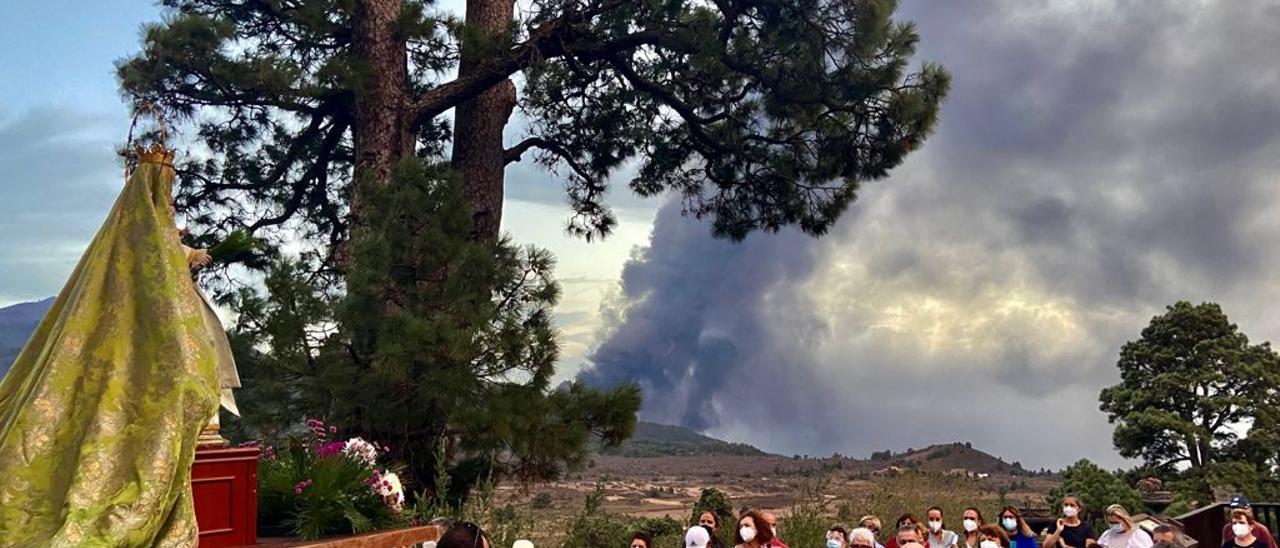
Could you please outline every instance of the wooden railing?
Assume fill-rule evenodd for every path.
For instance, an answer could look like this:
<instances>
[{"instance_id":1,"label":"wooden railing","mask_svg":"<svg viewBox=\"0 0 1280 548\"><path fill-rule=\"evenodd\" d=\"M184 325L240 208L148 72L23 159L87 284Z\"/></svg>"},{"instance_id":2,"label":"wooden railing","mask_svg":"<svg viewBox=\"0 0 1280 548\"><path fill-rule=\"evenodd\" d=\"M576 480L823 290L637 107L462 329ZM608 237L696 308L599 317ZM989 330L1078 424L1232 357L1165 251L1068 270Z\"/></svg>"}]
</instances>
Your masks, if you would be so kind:
<instances>
[{"instance_id":1,"label":"wooden railing","mask_svg":"<svg viewBox=\"0 0 1280 548\"><path fill-rule=\"evenodd\" d=\"M1226 503L1216 503L1174 518L1183 524L1185 534L1197 540L1201 548L1212 548L1221 546L1223 541L1222 534L1223 529L1229 521L1229 508ZM1280 528L1280 503L1252 503L1251 507L1255 520L1265 524L1273 533Z\"/></svg>"}]
</instances>

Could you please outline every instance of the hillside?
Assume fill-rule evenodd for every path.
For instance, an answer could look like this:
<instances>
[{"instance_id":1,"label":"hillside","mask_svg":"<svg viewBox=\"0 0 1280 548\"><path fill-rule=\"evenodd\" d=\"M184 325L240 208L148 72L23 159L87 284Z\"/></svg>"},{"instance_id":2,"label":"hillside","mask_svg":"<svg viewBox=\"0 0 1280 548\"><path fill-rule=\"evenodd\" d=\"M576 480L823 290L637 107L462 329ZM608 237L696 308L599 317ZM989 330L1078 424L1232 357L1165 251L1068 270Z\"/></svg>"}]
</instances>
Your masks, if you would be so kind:
<instances>
[{"instance_id":1,"label":"hillside","mask_svg":"<svg viewBox=\"0 0 1280 548\"><path fill-rule=\"evenodd\" d=\"M685 428L645 422L638 422L634 436L617 448L596 448L599 454L613 456L639 458L648 458L678 456L767 456L765 452L746 444L727 442L699 434Z\"/></svg>"},{"instance_id":2,"label":"hillside","mask_svg":"<svg viewBox=\"0 0 1280 548\"><path fill-rule=\"evenodd\" d=\"M953 444L936 445L895 455L889 452L873 453L871 462L882 463L886 466L894 466L925 471L946 472L963 470L977 474L1005 475L1026 473L1020 463L1008 463L999 458L974 448L968 443L951 443Z\"/></svg>"},{"instance_id":3,"label":"hillside","mask_svg":"<svg viewBox=\"0 0 1280 548\"><path fill-rule=\"evenodd\" d=\"M53 303L53 298L33 303L23 303L0 309L0 376L7 372L28 338Z\"/></svg>"}]
</instances>

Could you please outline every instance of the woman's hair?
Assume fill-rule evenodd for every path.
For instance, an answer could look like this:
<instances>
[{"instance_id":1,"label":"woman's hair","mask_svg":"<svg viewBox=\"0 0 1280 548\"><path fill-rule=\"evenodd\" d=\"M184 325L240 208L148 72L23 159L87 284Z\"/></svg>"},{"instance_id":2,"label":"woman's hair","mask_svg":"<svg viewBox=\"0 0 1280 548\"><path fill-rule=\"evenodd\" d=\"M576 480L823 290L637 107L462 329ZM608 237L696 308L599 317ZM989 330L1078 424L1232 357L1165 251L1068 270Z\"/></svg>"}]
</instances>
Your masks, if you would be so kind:
<instances>
[{"instance_id":1,"label":"woman's hair","mask_svg":"<svg viewBox=\"0 0 1280 548\"><path fill-rule=\"evenodd\" d=\"M720 518L718 514L712 510L708 509L700 512L696 515L693 525L699 525L701 520L702 515L710 515L714 524L714 527L717 528L720 526Z\"/></svg>"},{"instance_id":2,"label":"woman's hair","mask_svg":"<svg viewBox=\"0 0 1280 548\"><path fill-rule=\"evenodd\" d=\"M751 518L753 522L753 526L756 532L756 536L753 540L760 545L766 545L771 543L773 539L772 531L763 517L758 511L747 511L740 516L734 531L735 544L740 545L748 543L741 537L741 523L747 518Z\"/></svg>"},{"instance_id":3,"label":"woman's hair","mask_svg":"<svg viewBox=\"0 0 1280 548\"><path fill-rule=\"evenodd\" d=\"M983 525L986 523L984 518L980 510L975 507L966 507L962 513L972 511L977 515L977 520L979 525Z\"/></svg>"},{"instance_id":4,"label":"woman's hair","mask_svg":"<svg viewBox=\"0 0 1280 548\"><path fill-rule=\"evenodd\" d=\"M1081 512L1085 511L1085 506L1079 496L1073 495L1066 495L1063 500L1063 504L1065 504L1070 500L1074 505L1078 507Z\"/></svg>"},{"instance_id":5,"label":"woman's hair","mask_svg":"<svg viewBox=\"0 0 1280 548\"><path fill-rule=\"evenodd\" d=\"M1112 504L1106 508L1105 513L1108 516L1114 516L1122 520L1126 526L1126 530L1133 529L1134 525L1132 518L1125 508L1119 504Z\"/></svg>"},{"instance_id":6,"label":"woman's hair","mask_svg":"<svg viewBox=\"0 0 1280 548\"><path fill-rule=\"evenodd\" d=\"M877 543L876 536L871 530L867 528L860 527L852 530L849 536L848 542L851 547L855 543L861 542L870 547L875 548Z\"/></svg>"},{"instance_id":7,"label":"woman's hair","mask_svg":"<svg viewBox=\"0 0 1280 548\"><path fill-rule=\"evenodd\" d=\"M877 517L873 515L867 515L860 518L858 522L860 526L865 523L869 521L872 523L875 529L882 529L883 525L882 521Z\"/></svg>"},{"instance_id":8,"label":"woman's hair","mask_svg":"<svg viewBox=\"0 0 1280 548\"><path fill-rule=\"evenodd\" d=\"M846 544L850 541L849 532L849 528L842 523L837 523L829 526L828 532L838 532L844 540Z\"/></svg>"},{"instance_id":9,"label":"woman's hair","mask_svg":"<svg viewBox=\"0 0 1280 548\"><path fill-rule=\"evenodd\" d=\"M1232 521L1238 517L1244 518L1251 527L1255 522L1252 514L1249 510L1241 508L1237 508L1232 510L1230 516Z\"/></svg>"},{"instance_id":10,"label":"woman's hair","mask_svg":"<svg viewBox=\"0 0 1280 548\"><path fill-rule=\"evenodd\" d=\"M653 548L653 542L652 538L649 534L642 532L636 532L632 538L632 543L636 540L642 540L645 544L646 548Z\"/></svg>"},{"instance_id":11,"label":"woman's hair","mask_svg":"<svg viewBox=\"0 0 1280 548\"><path fill-rule=\"evenodd\" d=\"M1005 506L1000 513L1001 519L1006 514L1011 514L1017 522L1016 529L1025 536L1035 537L1036 535L1029 525L1021 515L1017 508L1012 506Z\"/></svg>"},{"instance_id":12,"label":"woman's hair","mask_svg":"<svg viewBox=\"0 0 1280 548\"><path fill-rule=\"evenodd\" d=\"M909 521L913 524L919 524L920 520L915 517L913 513L905 513L899 517L895 523L895 528L900 527L904 521Z\"/></svg>"},{"instance_id":13,"label":"woman's hair","mask_svg":"<svg viewBox=\"0 0 1280 548\"><path fill-rule=\"evenodd\" d=\"M443 548L478 548L483 546L483 541L487 536L479 526L471 522L451 522L448 528L438 541L437 546ZM648 544L646 548L653 548Z\"/></svg>"},{"instance_id":14,"label":"woman's hair","mask_svg":"<svg viewBox=\"0 0 1280 548\"><path fill-rule=\"evenodd\" d=\"M1007 533L999 526L987 524L989 525L982 525L978 530L979 535L995 538L1002 548L1009 548L1011 543Z\"/></svg>"}]
</instances>

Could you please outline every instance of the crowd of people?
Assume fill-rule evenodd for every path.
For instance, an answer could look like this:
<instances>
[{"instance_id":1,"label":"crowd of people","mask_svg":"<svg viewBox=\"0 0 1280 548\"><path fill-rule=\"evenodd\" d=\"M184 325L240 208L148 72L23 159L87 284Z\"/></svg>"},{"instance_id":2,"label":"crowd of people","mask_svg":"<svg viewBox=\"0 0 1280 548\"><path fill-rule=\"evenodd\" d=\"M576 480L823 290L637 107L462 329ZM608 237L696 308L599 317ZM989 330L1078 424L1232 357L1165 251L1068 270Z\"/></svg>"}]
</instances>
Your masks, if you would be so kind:
<instances>
[{"instance_id":1,"label":"crowd of people","mask_svg":"<svg viewBox=\"0 0 1280 548\"><path fill-rule=\"evenodd\" d=\"M839 523L831 525L826 534L826 548L1184 548L1179 531L1170 525L1160 525L1149 531L1137 525L1128 510L1119 504L1109 505L1103 513L1108 527L1099 535L1083 517L1085 508L1078 497L1069 496L1064 499L1060 518L1037 534L1015 507L1007 506L1000 510L995 523L987 523L981 511L973 507L963 509L959 530L948 529L943 509L937 506L926 509L924 522L909 512L899 517L883 545L881 541L882 519L872 515L862 517L855 528ZM1279 548L1266 525L1255 520L1247 498L1236 496L1230 502L1230 521L1222 530L1221 548ZM763 510L745 510L740 513L732 532L734 548L790 548L778 535L777 515ZM726 548L719 534L722 525L718 513L705 510L685 533L684 548ZM466 522L450 526L435 548L493 548L480 528ZM658 548L649 534L638 532L631 536L630 548ZM528 541L518 541L513 548L534 548Z\"/></svg>"}]
</instances>

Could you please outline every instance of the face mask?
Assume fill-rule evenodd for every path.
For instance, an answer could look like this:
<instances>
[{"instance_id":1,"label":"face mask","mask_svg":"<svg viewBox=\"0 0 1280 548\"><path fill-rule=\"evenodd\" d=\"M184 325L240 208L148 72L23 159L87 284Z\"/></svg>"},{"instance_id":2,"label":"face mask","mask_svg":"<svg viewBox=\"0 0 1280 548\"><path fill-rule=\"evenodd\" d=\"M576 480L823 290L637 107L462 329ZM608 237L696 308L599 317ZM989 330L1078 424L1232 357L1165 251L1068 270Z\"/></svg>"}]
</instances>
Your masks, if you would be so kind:
<instances>
[{"instance_id":1,"label":"face mask","mask_svg":"<svg viewBox=\"0 0 1280 548\"><path fill-rule=\"evenodd\" d=\"M771 525L771 532L775 539L776 537L777 539L778 535L776 527L772 527Z\"/></svg>"},{"instance_id":2,"label":"face mask","mask_svg":"<svg viewBox=\"0 0 1280 548\"><path fill-rule=\"evenodd\" d=\"M1063 511L1063 515L1069 518L1076 517L1079 511L1077 507L1071 506L1064 506L1062 510Z\"/></svg>"},{"instance_id":3,"label":"face mask","mask_svg":"<svg viewBox=\"0 0 1280 548\"><path fill-rule=\"evenodd\" d=\"M1002 524L1006 530L1011 531L1015 530L1017 526L1017 522L1015 518L1002 518Z\"/></svg>"},{"instance_id":4,"label":"face mask","mask_svg":"<svg viewBox=\"0 0 1280 548\"><path fill-rule=\"evenodd\" d=\"M1251 529L1249 525L1244 523L1236 523L1232 525L1232 531L1236 537L1245 537L1250 533Z\"/></svg>"},{"instance_id":5,"label":"face mask","mask_svg":"<svg viewBox=\"0 0 1280 548\"><path fill-rule=\"evenodd\" d=\"M935 520L931 520L928 522L930 530L934 532L938 532L942 527L942 522Z\"/></svg>"},{"instance_id":6,"label":"face mask","mask_svg":"<svg viewBox=\"0 0 1280 548\"><path fill-rule=\"evenodd\" d=\"M978 530L978 524L976 520L970 519L965 519L963 522L963 526L966 532L972 532Z\"/></svg>"},{"instance_id":7,"label":"face mask","mask_svg":"<svg viewBox=\"0 0 1280 548\"><path fill-rule=\"evenodd\" d=\"M754 540L756 536L756 532L753 528L744 526L740 530L740 535L744 542L750 542Z\"/></svg>"},{"instance_id":8,"label":"face mask","mask_svg":"<svg viewBox=\"0 0 1280 548\"><path fill-rule=\"evenodd\" d=\"M836 539L827 539L827 548L841 548L841 542Z\"/></svg>"},{"instance_id":9,"label":"face mask","mask_svg":"<svg viewBox=\"0 0 1280 548\"><path fill-rule=\"evenodd\" d=\"M1123 522L1119 523L1110 523L1110 530L1117 534L1125 532L1125 526Z\"/></svg>"},{"instance_id":10,"label":"face mask","mask_svg":"<svg viewBox=\"0 0 1280 548\"><path fill-rule=\"evenodd\" d=\"M989 540L984 540L980 542L980 548L1001 548L997 542Z\"/></svg>"}]
</instances>

